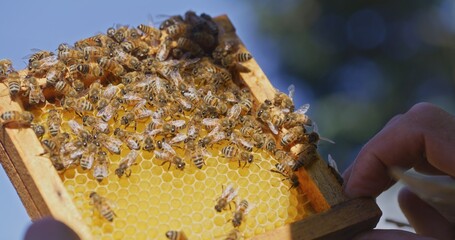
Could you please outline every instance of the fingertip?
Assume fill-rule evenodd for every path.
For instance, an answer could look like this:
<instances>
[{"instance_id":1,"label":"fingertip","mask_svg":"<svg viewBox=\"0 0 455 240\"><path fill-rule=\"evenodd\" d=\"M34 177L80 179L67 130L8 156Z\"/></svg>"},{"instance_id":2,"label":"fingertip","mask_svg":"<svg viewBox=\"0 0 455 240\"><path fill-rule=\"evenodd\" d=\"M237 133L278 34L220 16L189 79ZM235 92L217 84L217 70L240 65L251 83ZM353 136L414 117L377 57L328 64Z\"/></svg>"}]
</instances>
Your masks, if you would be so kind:
<instances>
[{"instance_id":1,"label":"fingertip","mask_svg":"<svg viewBox=\"0 0 455 240\"><path fill-rule=\"evenodd\" d=\"M25 234L24 240L57 240L61 239L74 240L79 240L79 237L73 230L63 223L50 217L46 217L35 222L30 225Z\"/></svg>"},{"instance_id":2,"label":"fingertip","mask_svg":"<svg viewBox=\"0 0 455 240\"><path fill-rule=\"evenodd\" d=\"M431 238L418 235L415 234L410 232L399 230L385 230L379 229L381 230L374 230L362 233L354 237L354 240L385 240L383 239L392 240L434 240L434 238Z\"/></svg>"}]
</instances>

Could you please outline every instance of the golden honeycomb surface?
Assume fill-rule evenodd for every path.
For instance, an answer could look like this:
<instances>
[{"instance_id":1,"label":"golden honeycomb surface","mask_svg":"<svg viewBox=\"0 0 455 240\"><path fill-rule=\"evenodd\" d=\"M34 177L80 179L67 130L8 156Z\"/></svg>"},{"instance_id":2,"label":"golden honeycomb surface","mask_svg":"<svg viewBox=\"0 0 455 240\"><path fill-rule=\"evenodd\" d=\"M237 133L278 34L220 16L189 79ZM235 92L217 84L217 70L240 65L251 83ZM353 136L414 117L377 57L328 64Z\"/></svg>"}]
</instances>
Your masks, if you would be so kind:
<instances>
[{"instance_id":1,"label":"golden honeycomb surface","mask_svg":"<svg viewBox=\"0 0 455 240\"><path fill-rule=\"evenodd\" d=\"M251 207L239 229L243 237L247 238L267 232L289 223L294 222L312 214L312 210L305 195L300 188L290 188L289 180L284 182L281 175L270 171L278 161L262 149L254 150L254 163L243 167L236 161L218 156L221 148L230 143L225 140L209 149L212 156L204 160L206 164L202 169L196 168L189 159L184 158L187 165L183 171L178 169L173 164L168 170L168 163L162 165L163 161L155 158L153 153L141 150L135 165L131 167L131 176L119 178L114 172L122 158L126 156L130 150L124 144L120 155L108 154L110 162L108 177L101 182L96 181L92 174L92 170L84 170L79 166L68 169L60 174L61 180L72 198L84 221L89 227L94 237L98 239L166 239L165 233L170 230L183 231L189 239L224 239L233 228L232 217L236 207L234 203L220 213L213 209L224 188L231 184L238 190L238 195L234 202L239 203L243 198L248 201ZM98 213L90 203L89 194L94 191L106 198L116 215L113 222L109 222ZM56 108L53 104L47 103L43 108L32 107L37 123L45 124L48 110ZM61 111L63 122L61 127L63 132L72 132L67 124L68 120L73 119L82 124L81 117L57 107ZM140 132L144 130L146 122L138 122L137 131ZM117 123L111 119L110 123L111 135ZM178 155L184 155L184 151L176 148ZM126 112L120 109L118 119ZM132 130L132 125L126 129Z\"/></svg>"}]
</instances>

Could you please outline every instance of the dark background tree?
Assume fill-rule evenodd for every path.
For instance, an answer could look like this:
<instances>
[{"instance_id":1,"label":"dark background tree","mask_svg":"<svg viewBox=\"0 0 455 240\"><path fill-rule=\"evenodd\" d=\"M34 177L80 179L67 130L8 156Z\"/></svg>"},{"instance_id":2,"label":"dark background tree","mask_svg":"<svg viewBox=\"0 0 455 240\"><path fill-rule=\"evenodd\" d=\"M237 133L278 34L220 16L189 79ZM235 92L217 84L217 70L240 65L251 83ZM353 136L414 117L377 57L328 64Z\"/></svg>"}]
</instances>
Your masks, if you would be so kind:
<instances>
[{"instance_id":1,"label":"dark background tree","mask_svg":"<svg viewBox=\"0 0 455 240\"><path fill-rule=\"evenodd\" d=\"M354 158L361 146L383 126L394 115L404 112L414 104L421 101L427 101L438 105L450 112L455 113L455 46L454 42L455 24L455 3L449 0L441 1L338 1L289 0L285 1L263 1L255 3L263 34L274 41L280 56L278 61L281 71L299 80L295 82L297 98L303 89L315 98L309 99L311 109L310 116L317 122L322 135L336 141L335 145L321 143L320 148L325 158L329 152L339 162L339 169L345 169Z\"/></svg>"}]
</instances>

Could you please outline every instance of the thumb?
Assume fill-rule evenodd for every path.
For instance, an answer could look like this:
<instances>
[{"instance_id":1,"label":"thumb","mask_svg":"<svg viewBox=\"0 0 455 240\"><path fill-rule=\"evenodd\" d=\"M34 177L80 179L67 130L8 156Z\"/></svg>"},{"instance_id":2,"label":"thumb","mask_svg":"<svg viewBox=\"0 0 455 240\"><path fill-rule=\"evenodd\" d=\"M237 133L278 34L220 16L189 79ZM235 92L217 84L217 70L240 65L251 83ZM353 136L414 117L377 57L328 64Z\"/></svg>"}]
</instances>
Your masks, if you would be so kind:
<instances>
[{"instance_id":1,"label":"thumb","mask_svg":"<svg viewBox=\"0 0 455 240\"><path fill-rule=\"evenodd\" d=\"M385 240L383 239L392 240L437 240L434 238L426 237L418 235L415 234L410 232L398 230L373 230L371 231L365 232L358 235L353 239L356 240Z\"/></svg>"}]
</instances>

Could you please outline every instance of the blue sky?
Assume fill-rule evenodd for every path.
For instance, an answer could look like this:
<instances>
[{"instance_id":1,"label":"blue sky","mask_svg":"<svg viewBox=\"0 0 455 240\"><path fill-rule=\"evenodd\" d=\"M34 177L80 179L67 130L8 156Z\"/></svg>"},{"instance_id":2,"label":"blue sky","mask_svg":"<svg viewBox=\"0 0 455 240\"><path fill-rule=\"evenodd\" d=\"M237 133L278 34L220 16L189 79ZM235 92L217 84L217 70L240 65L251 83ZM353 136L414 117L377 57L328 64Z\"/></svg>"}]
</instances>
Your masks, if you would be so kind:
<instances>
[{"instance_id":1,"label":"blue sky","mask_svg":"<svg viewBox=\"0 0 455 240\"><path fill-rule=\"evenodd\" d=\"M278 82L277 64L274 64L274 51L270 43L261 39L257 32L256 20L250 4L239 1L197 1L193 0L177 1L121 1L90 1L86 0L74 1L1 1L0 28L1 35L0 46L0 58L8 58L12 60L15 68L20 69L24 68L27 60L23 58L32 53L31 49L55 50L60 43L73 43L79 39L94 35L99 32L104 32L109 27L119 24L126 24L132 26L136 26L141 23L147 23L149 15L153 16L155 21L159 20L158 15L169 15L182 14L189 9L199 13L205 12L213 16L224 14L228 15L236 28L239 35L274 85L285 91L290 82ZM2 168L0 172L0 183L2 195L0 199L0 211L3 215L0 219L0 230L3 239L22 239L30 220L16 192Z\"/></svg>"}]
</instances>

